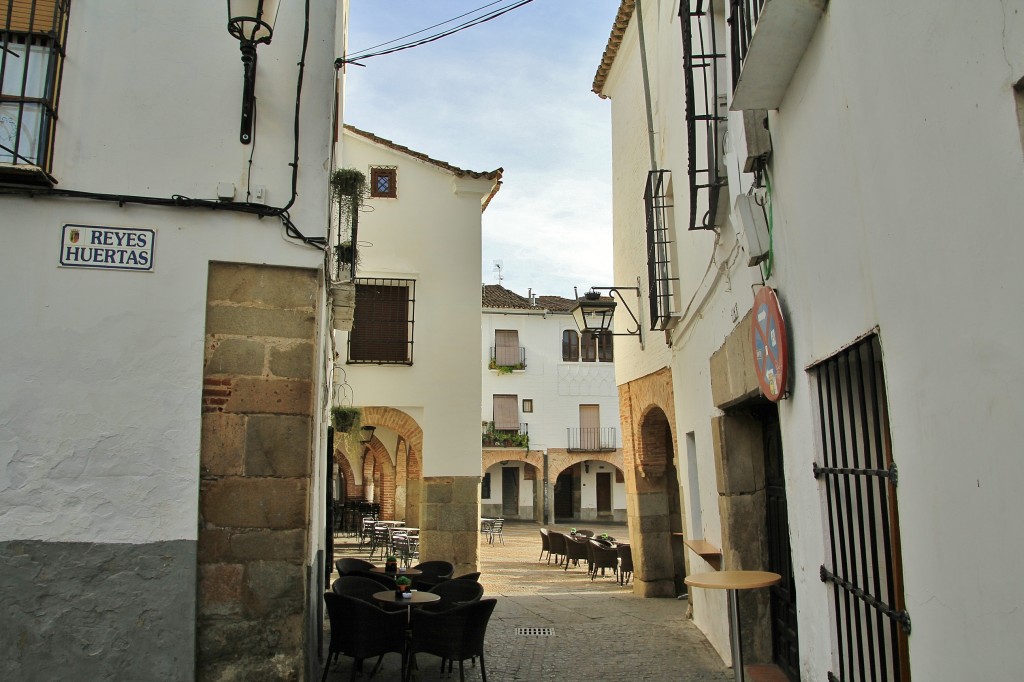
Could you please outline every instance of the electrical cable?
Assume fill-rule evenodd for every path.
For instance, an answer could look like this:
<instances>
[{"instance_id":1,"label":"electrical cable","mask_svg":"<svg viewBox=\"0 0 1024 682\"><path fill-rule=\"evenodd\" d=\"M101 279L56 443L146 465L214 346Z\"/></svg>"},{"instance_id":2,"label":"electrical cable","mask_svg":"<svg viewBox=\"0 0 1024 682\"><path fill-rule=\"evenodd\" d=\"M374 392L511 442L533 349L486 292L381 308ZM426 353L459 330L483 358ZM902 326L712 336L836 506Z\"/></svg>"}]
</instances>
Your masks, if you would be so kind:
<instances>
[{"instance_id":1,"label":"electrical cable","mask_svg":"<svg viewBox=\"0 0 1024 682\"><path fill-rule=\"evenodd\" d=\"M389 54L421 46L444 38L466 29L485 23L532 2L534 0L517 0L512 4L492 11L486 14L436 34L391 48L375 52L364 50L346 57L339 57L335 62L336 68L346 64L357 64L358 61Z\"/></svg>"},{"instance_id":2,"label":"electrical cable","mask_svg":"<svg viewBox=\"0 0 1024 682\"><path fill-rule=\"evenodd\" d=\"M178 194L166 197L126 195L55 188L28 187L0 184L0 195L21 195L33 198L38 196L82 199L117 203L121 208L126 204L136 204L161 207L190 208L206 208L255 215L260 218L275 217L280 220L288 237L316 249L325 250L328 243L326 237L306 237L292 221L289 212L297 198L297 178L299 158L300 105L306 55L309 37L310 0L305 0L305 15L303 40L296 89L296 98L294 120L293 161L289 164L292 168L291 197L284 207L274 207L246 202L228 202L216 200L194 199ZM255 149L255 135L252 143Z\"/></svg>"},{"instance_id":3,"label":"electrical cable","mask_svg":"<svg viewBox=\"0 0 1024 682\"><path fill-rule=\"evenodd\" d=\"M383 43L366 48L357 52L358 53L368 52L375 49L406 39L452 22L456 20L476 13L485 8L498 4L506 0L496 0L488 4L439 23L420 30Z\"/></svg>"},{"instance_id":4,"label":"electrical cable","mask_svg":"<svg viewBox=\"0 0 1024 682\"><path fill-rule=\"evenodd\" d=\"M768 253L767 257L760 267L762 272L762 276L765 281L772 276L774 262L773 237L773 210L772 191L770 177L766 166L764 169L764 176L766 189L765 202L767 208L768 242ZM762 206L762 211L766 207Z\"/></svg>"}]
</instances>

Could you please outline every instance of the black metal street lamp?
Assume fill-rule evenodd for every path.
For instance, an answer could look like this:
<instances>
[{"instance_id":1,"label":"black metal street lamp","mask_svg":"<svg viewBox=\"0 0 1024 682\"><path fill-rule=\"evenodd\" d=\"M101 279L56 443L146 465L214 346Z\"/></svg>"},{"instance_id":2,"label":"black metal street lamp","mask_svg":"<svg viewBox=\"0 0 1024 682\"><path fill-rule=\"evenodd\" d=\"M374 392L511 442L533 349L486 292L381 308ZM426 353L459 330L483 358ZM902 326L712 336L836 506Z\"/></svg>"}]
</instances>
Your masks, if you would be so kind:
<instances>
[{"instance_id":1,"label":"black metal street lamp","mask_svg":"<svg viewBox=\"0 0 1024 682\"><path fill-rule=\"evenodd\" d=\"M270 44L279 8L279 0L227 0L228 12L228 32L239 41L244 72L240 138L241 143L250 144L252 140L256 62L256 46L260 44Z\"/></svg>"},{"instance_id":2,"label":"black metal street lamp","mask_svg":"<svg viewBox=\"0 0 1024 682\"><path fill-rule=\"evenodd\" d=\"M590 291L586 292L583 297L577 300L577 304L571 312L580 331L595 334L604 334L637 336L643 348L641 324L638 319L620 293L623 289L636 292L639 304L640 294L640 287L591 287ZM612 325L617 304L616 297L631 318L635 327L624 332L617 333L612 331ZM609 297L602 297L599 291L605 291L609 292Z\"/></svg>"}]
</instances>

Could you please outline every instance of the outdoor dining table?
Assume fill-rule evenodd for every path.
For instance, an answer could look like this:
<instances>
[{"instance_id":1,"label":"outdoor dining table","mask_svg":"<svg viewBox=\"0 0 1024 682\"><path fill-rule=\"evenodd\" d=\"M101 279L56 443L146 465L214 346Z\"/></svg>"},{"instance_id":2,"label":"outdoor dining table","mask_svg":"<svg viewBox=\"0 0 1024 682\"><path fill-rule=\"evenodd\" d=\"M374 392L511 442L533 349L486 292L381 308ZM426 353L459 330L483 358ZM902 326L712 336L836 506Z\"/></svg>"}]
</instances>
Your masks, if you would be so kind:
<instances>
[{"instance_id":1,"label":"outdoor dining table","mask_svg":"<svg viewBox=\"0 0 1024 682\"><path fill-rule=\"evenodd\" d=\"M428 592L409 590L410 597L398 597L395 590L385 590L372 594L374 599L384 604L401 605L407 607L407 622L411 622L411 612L413 607L435 602L440 601L440 596L436 594Z\"/></svg>"},{"instance_id":2,"label":"outdoor dining table","mask_svg":"<svg viewBox=\"0 0 1024 682\"><path fill-rule=\"evenodd\" d=\"M684 581L689 586L711 589L724 589L728 591L728 603L730 614L731 646L734 672L736 682L744 682L745 678L742 660L742 647L738 609L737 591L742 590L768 587L781 582L781 575L772 572L739 570L727 570L687 575Z\"/></svg>"},{"instance_id":3,"label":"outdoor dining table","mask_svg":"<svg viewBox=\"0 0 1024 682\"><path fill-rule=\"evenodd\" d=\"M422 570L411 568L404 568L400 567L397 572L388 572L385 567L375 567L369 570L371 573L390 575L397 577L401 575L412 576L422 575Z\"/></svg>"}]
</instances>

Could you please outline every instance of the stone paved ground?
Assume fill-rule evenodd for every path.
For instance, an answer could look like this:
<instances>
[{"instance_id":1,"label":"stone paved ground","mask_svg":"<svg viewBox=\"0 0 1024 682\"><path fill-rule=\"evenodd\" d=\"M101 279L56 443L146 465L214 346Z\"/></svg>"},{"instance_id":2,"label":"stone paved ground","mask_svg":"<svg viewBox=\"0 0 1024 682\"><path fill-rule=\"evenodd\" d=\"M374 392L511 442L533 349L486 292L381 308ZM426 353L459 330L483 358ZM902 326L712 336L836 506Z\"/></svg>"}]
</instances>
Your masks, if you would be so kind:
<instances>
[{"instance_id":1,"label":"stone paved ground","mask_svg":"<svg viewBox=\"0 0 1024 682\"><path fill-rule=\"evenodd\" d=\"M506 523L503 544L481 544L481 570L485 596L499 599L486 634L486 662L489 682L558 680L562 682L618 680L640 680L690 682L729 682L734 677L698 629L686 617L688 601L672 599L641 599L633 596L631 586L620 587L612 575L590 581L584 566L565 569L538 560L540 549L539 525L532 523ZM400 658L389 654L374 680L400 680ZM439 679L437 658L420 654L418 681ZM332 668L327 680L349 680L352 659L342 658ZM339 538L335 556L366 556L367 551L358 552L351 538ZM585 525L590 530L625 536L625 526ZM551 628L548 636L517 635L517 628ZM466 662L466 680L481 680L479 667ZM570 528L557 525L551 528L566 531ZM369 672L373 663L368 661L364 667ZM458 680L457 664L452 679Z\"/></svg>"}]
</instances>

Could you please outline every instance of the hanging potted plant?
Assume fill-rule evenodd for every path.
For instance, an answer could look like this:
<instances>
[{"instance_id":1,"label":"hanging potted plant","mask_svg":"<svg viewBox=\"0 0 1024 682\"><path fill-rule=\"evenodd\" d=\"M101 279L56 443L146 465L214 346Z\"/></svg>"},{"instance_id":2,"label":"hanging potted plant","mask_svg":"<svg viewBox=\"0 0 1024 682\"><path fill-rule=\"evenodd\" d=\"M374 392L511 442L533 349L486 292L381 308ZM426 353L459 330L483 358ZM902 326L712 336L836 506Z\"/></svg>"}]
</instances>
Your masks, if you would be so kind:
<instances>
[{"instance_id":1,"label":"hanging potted plant","mask_svg":"<svg viewBox=\"0 0 1024 682\"><path fill-rule=\"evenodd\" d=\"M333 406L331 410L332 423L336 431L344 433L352 433L357 432L360 424L361 410L355 407L337 406Z\"/></svg>"},{"instance_id":2,"label":"hanging potted plant","mask_svg":"<svg viewBox=\"0 0 1024 682\"><path fill-rule=\"evenodd\" d=\"M353 277L358 256L357 249L358 214L366 193L366 175L355 168L341 168L333 171L330 177L331 196L336 204L339 228L335 248L335 277L340 280L344 265L350 274Z\"/></svg>"}]
</instances>

